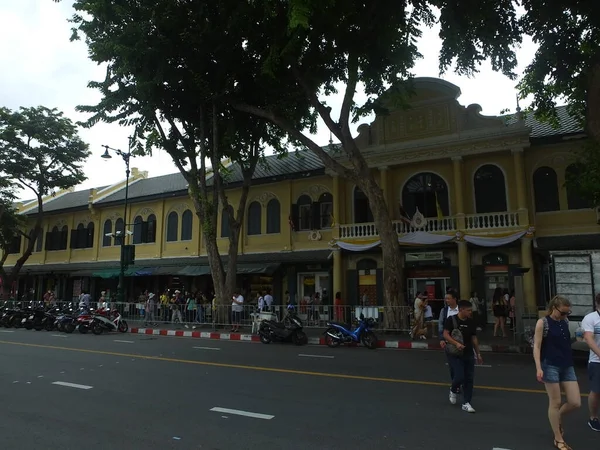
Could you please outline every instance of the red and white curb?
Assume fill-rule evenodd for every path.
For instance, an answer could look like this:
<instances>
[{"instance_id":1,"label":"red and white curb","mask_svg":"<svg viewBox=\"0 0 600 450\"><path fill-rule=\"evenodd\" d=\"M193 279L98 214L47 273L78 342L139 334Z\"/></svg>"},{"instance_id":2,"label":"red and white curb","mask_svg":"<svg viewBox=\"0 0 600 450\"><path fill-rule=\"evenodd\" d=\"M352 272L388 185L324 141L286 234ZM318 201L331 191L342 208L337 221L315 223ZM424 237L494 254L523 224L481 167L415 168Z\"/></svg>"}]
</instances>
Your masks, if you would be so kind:
<instances>
[{"instance_id":1,"label":"red and white curb","mask_svg":"<svg viewBox=\"0 0 600 450\"><path fill-rule=\"evenodd\" d=\"M145 328L131 328L130 333L135 334L179 337L196 338L203 339L233 341L260 342L259 335L236 333L201 331L174 330ZM379 348L397 349L436 350L440 349L439 343L435 343L408 341L402 341L382 340L377 343ZM509 353L518 353L523 352L519 346L499 345L480 345L480 352ZM325 339L318 337L311 337L307 340L309 345L326 345Z\"/></svg>"}]
</instances>

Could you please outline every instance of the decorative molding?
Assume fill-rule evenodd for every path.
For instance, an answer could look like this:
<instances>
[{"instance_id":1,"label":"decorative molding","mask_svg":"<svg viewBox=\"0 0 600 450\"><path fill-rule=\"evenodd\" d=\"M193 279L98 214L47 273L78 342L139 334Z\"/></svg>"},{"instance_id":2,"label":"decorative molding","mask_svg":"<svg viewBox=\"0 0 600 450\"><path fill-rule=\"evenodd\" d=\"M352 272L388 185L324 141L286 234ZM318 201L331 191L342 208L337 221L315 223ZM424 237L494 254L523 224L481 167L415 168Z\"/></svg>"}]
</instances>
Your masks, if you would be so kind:
<instances>
[{"instance_id":1,"label":"decorative molding","mask_svg":"<svg viewBox=\"0 0 600 450\"><path fill-rule=\"evenodd\" d=\"M463 157L459 155L457 156L452 156L451 159L453 162L461 162L463 161Z\"/></svg>"},{"instance_id":2,"label":"decorative molding","mask_svg":"<svg viewBox=\"0 0 600 450\"><path fill-rule=\"evenodd\" d=\"M74 224L75 228L76 227L80 224L82 224L85 226L86 226L91 222L93 221L91 215L87 215L85 216L81 216L75 217Z\"/></svg>"},{"instance_id":3,"label":"decorative molding","mask_svg":"<svg viewBox=\"0 0 600 450\"><path fill-rule=\"evenodd\" d=\"M53 222L51 228L50 226L50 231L54 226L58 227L59 231L63 226L67 225L67 220L63 218L64 219L60 219L55 222Z\"/></svg>"},{"instance_id":4,"label":"decorative molding","mask_svg":"<svg viewBox=\"0 0 600 450\"><path fill-rule=\"evenodd\" d=\"M133 216L133 217L135 221L135 217L140 216L144 219L147 219L148 216L155 213L153 209L148 207L144 207L137 211Z\"/></svg>"},{"instance_id":5,"label":"decorative molding","mask_svg":"<svg viewBox=\"0 0 600 450\"><path fill-rule=\"evenodd\" d=\"M167 215L172 212L174 211L179 213L180 215L187 210L192 210L189 205L190 204L184 203L179 203L170 208L170 209ZM155 212L151 212L151 214L153 213Z\"/></svg>"},{"instance_id":6,"label":"decorative molding","mask_svg":"<svg viewBox=\"0 0 600 450\"><path fill-rule=\"evenodd\" d=\"M302 192L299 197L303 195L308 195L314 201L312 202L317 202L322 194L326 193L330 193L330 191L326 186L320 185L315 185L310 187L307 191Z\"/></svg>"},{"instance_id":7,"label":"decorative molding","mask_svg":"<svg viewBox=\"0 0 600 450\"><path fill-rule=\"evenodd\" d=\"M339 175L337 172L327 168L326 170L325 168L325 174L333 178L336 177L340 176Z\"/></svg>"},{"instance_id":8,"label":"decorative molding","mask_svg":"<svg viewBox=\"0 0 600 450\"><path fill-rule=\"evenodd\" d=\"M114 222L118 219L123 218L122 214L118 212L114 211L112 214L105 218L107 219L104 220L110 220L113 222Z\"/></svg>"},{"instance_id":9,"label":"decorative molding","mask_svg":"<svg viewBox=\"0 0 600 450\"><path fill-rule=\"evenodd\" d=\"M248 205L248 207L251 203L255 202L259 202L262 206L262 207L266 207L269 202L273 199L277 199L277 197L274 193L270 192L267 191L260 194L253 198L253 199Z\"/></svg>"},{"instance_id":10,"label":"decorative molding","mask_svg":"<svg viewBox=\"0 0 600 450\"><path fill-rule=\"evenodd\" d=\"M419 230L424 228L427 226L428 220L419 210L420 209L416 208L416 211L411 221L411 224L414 228Z\"/></svg>"}]
</instances>

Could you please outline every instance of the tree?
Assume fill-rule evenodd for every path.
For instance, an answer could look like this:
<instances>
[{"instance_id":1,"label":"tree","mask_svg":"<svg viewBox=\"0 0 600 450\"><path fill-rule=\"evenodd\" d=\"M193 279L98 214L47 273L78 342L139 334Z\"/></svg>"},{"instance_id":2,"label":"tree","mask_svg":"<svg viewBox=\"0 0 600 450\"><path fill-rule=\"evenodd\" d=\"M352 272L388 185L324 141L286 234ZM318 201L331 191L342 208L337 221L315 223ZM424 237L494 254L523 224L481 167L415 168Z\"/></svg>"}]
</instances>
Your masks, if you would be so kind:
<instances>
[{"instance_id":1,"label":"tree","mask_svg":"<svg viewBox=\"0 0 600 450\"><path fill-rule=\"evenodd\" d=\"M44 217L43 202L44 197L52 193L56 189L67 189L77 185L86 179L81 165L89 155L88 146L78 137L76 125L57 110L39 106L12 111L6 108L0 108L0 159L3 163L0 167L0 179L5 179L12 184L32 192L37 202L37 211L34 216L32 231L25 233L22 229L23 222L15 214L14 208L9 206L2 215L2 225L8 237L12 231L14 237L19 234L27 240L25 250L10 270L5 269L7 238L3 238L2 246L3 258L0 262L0 276L4 281L3 286L10 286L33 251L36 240L42 231L42 222ZM9 195L7 200L12 201Z\"/></svg>"},{"instance_id":2,"label":"tree","mask_svg":"<svg viewBox=\"0 0 600 450\"><path fill-rule=\"evenodd\" d=\"M177 70L203 76L213 70L226 82L225 89L218 91L219 100L239 111L267 120L285 132L289 137L315 153L326 167L359 186L368 197L382 244L385 304L390 307L400 304L402 288L400 272L402 262L398 240L384 196L365 159L356 146L350 133L350 121L383 106L376 99L389 89L395 102L402 103L409 95L410 70L418 57L417 42L421 25L431 25L436 21L435 8L440 8L439 21L444 42L439 66L444 70L454 63L460 73L473 73L482 61L489 58L494 68L512 76L516 61L512 48L520 39L512 0L482 0L472 7L464 2L443 2L436 0L416 0L402 4L389 0L321 0L255 0L248 2L224 0L216 7L189 1L138 2L122 0L116 8L108 0L80 1L75 8L94 17L100 15L110 23L101 34L87 37L98 43L98 49L114 56L132 45L121 39L116 46L110 34L119 31L125 22L155 21L158 16L163 24L158 45L153 41L154 62L160 66L151 84L162 80L164 70L160 61L168 61ZM341 155L325 151L304 132L317 113L341 143ZM345 86L342 106L337 121L323 98L334 92L340 85ZM145 32L154 33L154 28L126 35L128 40L148 42ZM370 98L364 105L356 105L354 99L359 84ZM388 325L398 323L399 316L387 311ZM135 77L132 66L120 67L126 76ZM140 51L149 52L144 46L130 57L134 61ZM289 98L299 103L299 107L289 107ZM75 16L76 24L84 23L81 16Z\"/></svg>"},{"instance_id":3,"label":"tree","mask_svg":"<svg viewBox=\"0 0 600 450\"><path fill-rule=\"evenodd\" d=\"M581 170L579 176L567 179L567 183L595 205L600 205L600 180L597 170L600 165L600 17L595 12L595 2L591 0L576 0L569 2L561 2L542 0L526 0L522 3L526 11L520 22L524 33L529 34L539 46L533 61L528 65L519 84L521 98L532 95L533 101L530 107L538 119L548 122L557 127L559 123L556 108L557 99L566 100L569 113L576 117L584 128L590 140L580 150L578 161Z\"/></svg>"},{"instance_id":4,"label":"tree","mask_svg":"<svg viewBox=\"0 0 600 450\"><path fill-rule=\"evenodd\" d=\"M79 107L80 111L92 114L86 126L92 126L99 121L135 126L136 153L151 154L154 148L165 148L188 183L189 194L201 223L216 295L221 303L231 298L236 283L239 242L252 177L267 145L282 155L286 151L285 133L264 120L233 110L224 100L228 92L235 88L236 78L225 70L237 64L242 74L246 69L243 64L243 35L236 32L236 24L248 20L244 5L236 11L233 1L219 2L212 5L190 4L185 7L170 0L154 2L121 2L118 6L103 0L81 0L75 3L77 14L72 21L75 25L74 39L84 34L93 61L109 64L105 81L89 83L91 87L100 90L102 98L99 104ZM261 100L252 89L246 89L240 96L259 103L267 99L285 103L286 116L299 125L310 126L311 116L304 118L294 110L306 111L306 107L300 108L297 101L285 92L272 93ZM240 168L243 180L241 197L237 205L232 205L226 193L228 169L221 163L226 157ZM220 208L229 220L227 272L223 266L217 243L218 215ZM214 29L212 39L198 40L196 31L204 26ZM212 19L207 26L202 23L207 17Z\"/></svg>"}]
</instances>

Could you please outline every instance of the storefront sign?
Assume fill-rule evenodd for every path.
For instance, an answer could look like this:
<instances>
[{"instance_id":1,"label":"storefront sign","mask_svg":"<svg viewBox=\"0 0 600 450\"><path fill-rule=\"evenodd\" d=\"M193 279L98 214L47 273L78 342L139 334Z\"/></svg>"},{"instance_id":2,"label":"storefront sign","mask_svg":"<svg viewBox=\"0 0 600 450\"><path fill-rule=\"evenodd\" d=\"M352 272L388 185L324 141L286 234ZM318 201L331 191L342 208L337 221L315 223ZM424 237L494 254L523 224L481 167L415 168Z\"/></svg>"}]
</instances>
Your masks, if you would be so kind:
<instances>
[{"instance_id":1,"label":"storefront sign","mask_svg":"<svg viewBox=\"0 0 600 450\"><path fill-rule=\"evenodd\" d=\"M409 262L414 261L429 261L438 260L438 261L443 259L443 252L421 252L417 253L405 253L405 261Z\"/></svg>"}]
</instances>

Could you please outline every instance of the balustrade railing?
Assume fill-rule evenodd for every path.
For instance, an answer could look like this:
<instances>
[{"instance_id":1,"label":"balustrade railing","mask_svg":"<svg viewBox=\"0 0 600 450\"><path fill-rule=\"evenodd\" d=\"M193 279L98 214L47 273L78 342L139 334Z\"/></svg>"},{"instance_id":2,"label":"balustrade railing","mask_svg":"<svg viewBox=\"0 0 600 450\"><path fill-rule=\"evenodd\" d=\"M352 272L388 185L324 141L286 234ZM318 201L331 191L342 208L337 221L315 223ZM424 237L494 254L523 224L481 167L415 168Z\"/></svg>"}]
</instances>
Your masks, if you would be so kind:
<instances>
[{"instance_id":1,"label":"balustrade railing","mask_svg":"<svg viewBox=\"0 0 600 450\"><path fill-rule=\"evenodd\" d=\"M465 231L471 230L479 230L484 231L489 230L518 228L522 226L519 221L519 212L499 212L497 213L489 213L464 215ZM393 227L399 235L421 231L421 232L438 233L444 234L458 230L459 216L450 216L439 218L427 218L426 224L421 227L416 227L407 221L393 221ZM378 231L375 223L363 223L343 224L339 225L340 239L366 239L378 237Z\"/></svg>"}]
</instances>

